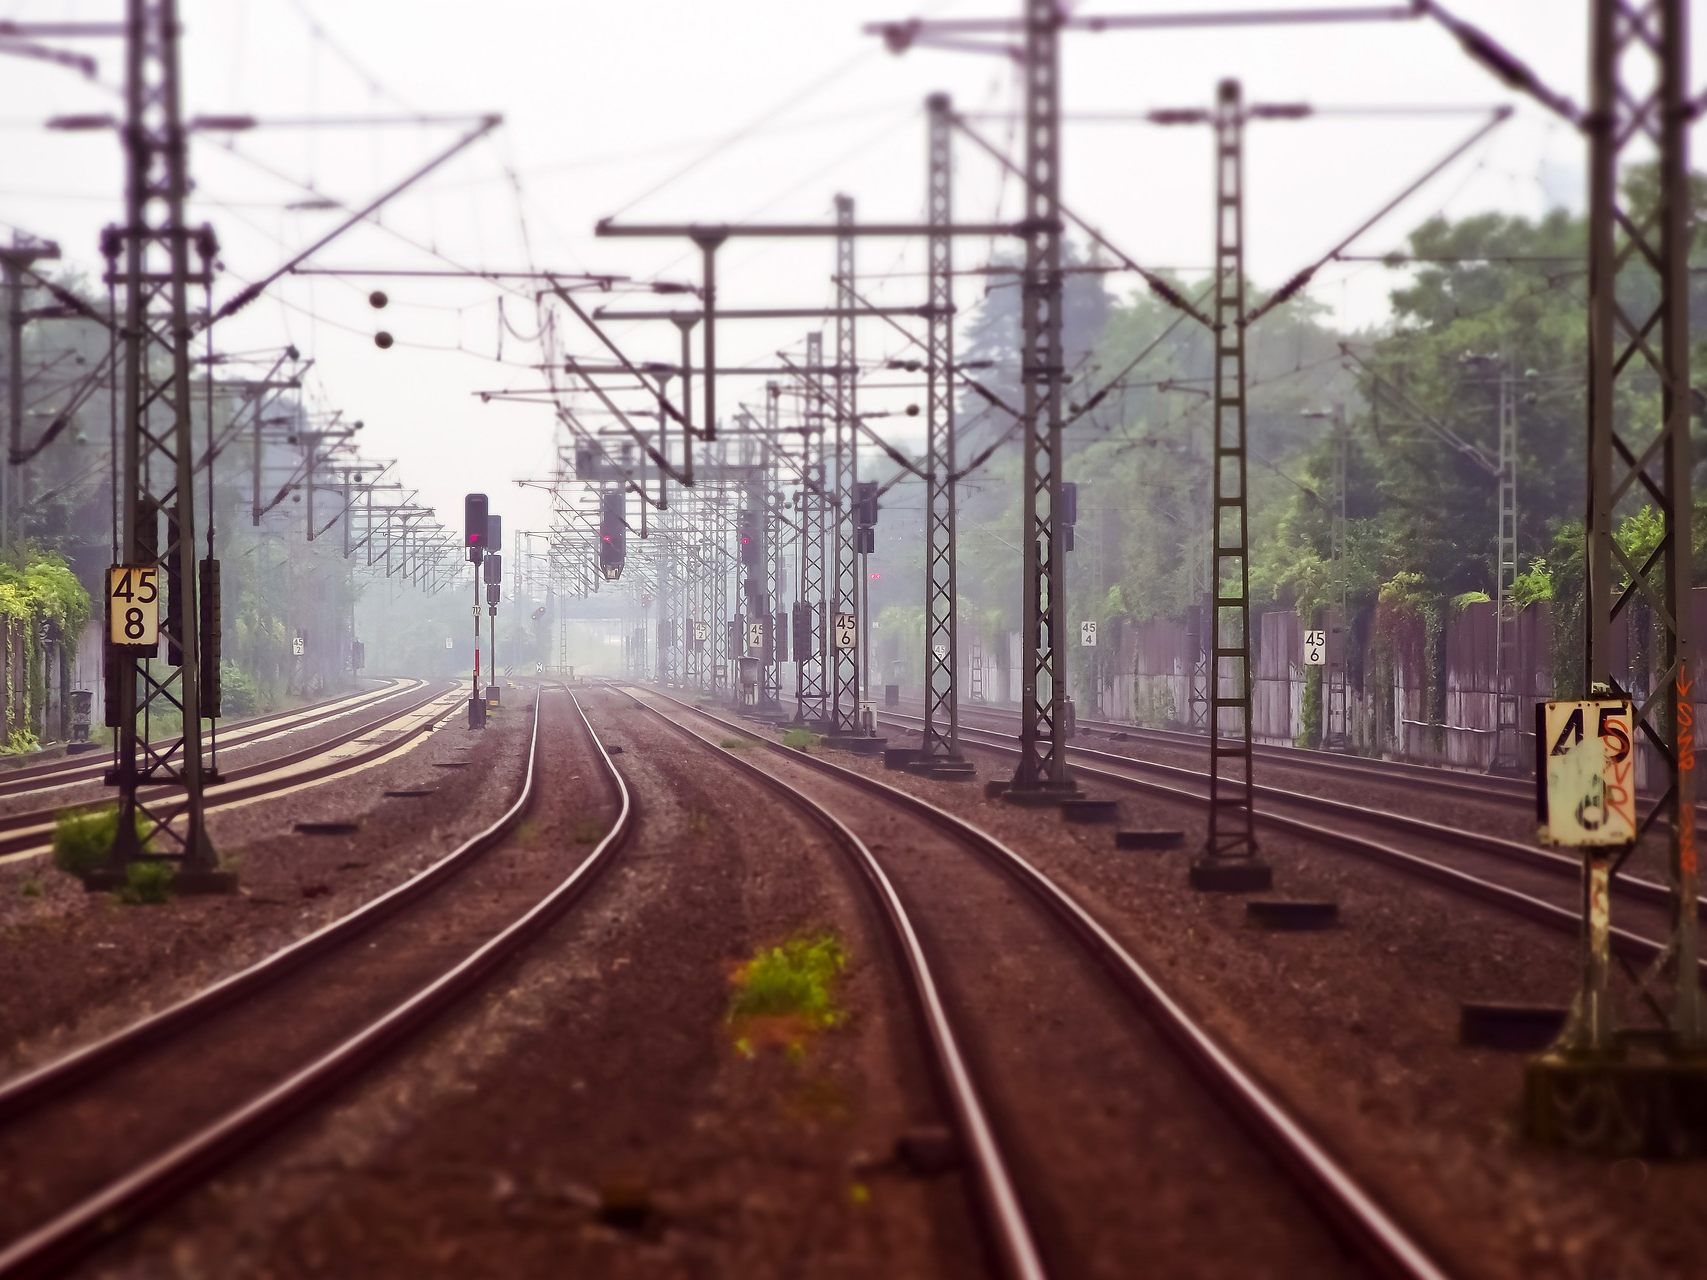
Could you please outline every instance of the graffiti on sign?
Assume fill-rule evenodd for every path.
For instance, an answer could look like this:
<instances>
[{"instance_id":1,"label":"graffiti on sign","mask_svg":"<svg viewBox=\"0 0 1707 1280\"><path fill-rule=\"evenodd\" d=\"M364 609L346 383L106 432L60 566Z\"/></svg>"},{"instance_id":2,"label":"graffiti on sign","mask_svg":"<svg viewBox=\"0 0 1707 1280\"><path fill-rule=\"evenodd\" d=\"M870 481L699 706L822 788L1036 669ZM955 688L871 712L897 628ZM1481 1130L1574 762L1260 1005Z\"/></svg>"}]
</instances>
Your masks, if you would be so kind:
<instances>
[{"instance_id":1,"label":"graffiti on sign","mask_svg":"<svg viewBox=\"0 0 1707 1280\"><path fill-rule=\"evenodd\" d=\"M1634 712L1628 700L1605 699L1577 701L1548 701L1537 708L1537 740L1544 754L1538 774L1541 820L1539 836L1543 843L1574 847L1616 847L1634 842L1637 828L1634 763Z\"/></svg>"}]
</instances>

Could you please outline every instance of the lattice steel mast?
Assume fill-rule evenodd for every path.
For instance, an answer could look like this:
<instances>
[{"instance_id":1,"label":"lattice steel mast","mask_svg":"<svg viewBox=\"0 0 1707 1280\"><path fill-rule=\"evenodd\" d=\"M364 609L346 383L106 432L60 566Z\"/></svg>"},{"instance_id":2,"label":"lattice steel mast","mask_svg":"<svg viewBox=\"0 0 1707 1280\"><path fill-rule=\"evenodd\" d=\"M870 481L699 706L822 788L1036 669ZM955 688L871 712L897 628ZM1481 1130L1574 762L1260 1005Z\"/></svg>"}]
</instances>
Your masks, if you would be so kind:
<instances>
[{"instance_id":1,"label":"lattice steel mast","mask_svg":"<svg viewBox=\"0 0 1707 1280\"><path fill-rule=\"evenodd\" d=\"M952 375L954 356L953 241L947 229L952 224L952 111L947 95L933 95L928 101L927 220L934 230L927 240L929 313L927 332L925 562L925 699L922 753L927 760L959 760L958 734L955 465L955 415Z\"/></svg>"},{"instance_id":2,"label":"lattice steel mast","mask_svg":"<svg viewBox=\"0 0 1707 1280\"><path fill-rule=\"evenodd\" d=\"M1647 784L1659 797L1642 817L1642 829L1664 820L1670 823L1670 875L1674 912L1669 958L1677 979L1670 1002L1670 1028L1679 1045L1696 1048L1703 1037L1698 971L1698 870L1695 837L1694 733L1688 697L1694 681L1691 623L1691 492L1688 258L1691 218L1687 149L1689 121L1685 0L1657 0L1639 10L1617 0L1594 0L1591 42L1589 285L1589 468L1585 672L1590 688L1624 689L1632 682L1614 674L1611 631L1638 598L1649 606L1660 641L1661 672L1636 710L1640 735L1655 747L1659 772ZM1644 141L1658 145L1660 202L1644 221L1626 203L1620 185L1624 159ZM1623 552L1613 534L1620 501L1633 496L1656 507L1665 531L1657 547L1639 562ZM1617 400L1618 383L1645 372L1656 374L1662 391L1662 419L1652 437L1632 431ZM1657 276L1658 296L1647 314L1628 315L1617 285L1647 268ZM1608 1023L1592 1017L1582 1031L1590 1045L1605 1046Z\"/></svg>"},{"instance_id":3,"label":"lattice steel mast","mask_svg":"<svg viewBox=\"0 0 1707 1280\"><path fill-rule=\"evenodd\" d=\"M837 312L835 318L834 432L833 541L833 599L830 622L833 733L844 737L864 734L859 705L859 561L855 542L854 497L858 471L856 308L854 205L850 196L835 197ZM853 620L852 626L842 626L843 620Z\"/></svg>"},{"instance_id":4,"label":"lattice steel mast","mask_svg":"<svg viewBox=\"0 0 1707 1280\"><path fill-rule=\"evenodd\" d=\"M1517 616L1512 602L1518 570L1517 509L1517 390L1510 354L1506 354L1500 374L1497 473L1498 496L1495 610L1496 636L1495 675L1495 745L1492 764L1495 772L1514 773L1519 772L1521 743L1520 704L1524 699L1519 682Z\"/></svg>"},{"instance_id":5,"label":"lattice steel mast","mask_svg":"<svg viewBox=\"0 0 1707 1280\"><path fill-rule=\"evenodd\" d=\"M812 429L811 419L815 416L822 420L822 412L811 407L816 402L802 379L798 403L805 418L803 436L804 478L801 490L801 558L799 610L805 621L795 627L794 643L799 682L797 720L813 725L824 725L830 713L824 648L825 616L825 534L824 431ZM816 332L806 335L806 360L808 367L822 367L822 337Z\"/></svg>"},{"instance_id":6,"label":"lattice steel mast","mask_svg":"<svg viewBox=\"0 0 1707 1280\"><path fill-rule=\"evenodd\" d=\"M188 174L187 136L181 112L177 0L127 0L125 99L126 211L124 224L106 233L109 270L125 289L118 561L127 566L155 566L166 597L160 630L166 647L164 672L148 652L109 647L106 656L115 676L108 716L118 731L111 781L119 787L118 820L110 864L115 875L144 851L180 860L179 886L213 873L218 863L204 823L202 719L218 706L204 706L200 651L192 422L190 287L210 287L214 244L209 229L192 230L185 221ZM151 713L159 710L182 716L177 735L149 734Z\"/></svg>"},{"instance_id":7,"label":"lattice steel mast","mask_svg":"<svg viewBox=\"0 0 1707 1280\"><path fill-rule=\"evenodd\" d=\"M1270 869L1259 858L1254 826L1246 463L1246 398L1243 167L1243 110L1237 81L1221 82L1214 121L1216 181L1216 238L1214 298L1214 377L1212 469L1212 547L1209 624L1210 804L1205 848L1191 870L1192 883L1205 888L1245 888L1268 884Z\"/></svg>"},{"instance_id":8,"label":"lattice steel mast","mask_svg":"<svg viewBox=\"0 0 1707 1280\"><path fill-rule=\"evenodd\" d=\"M1019 795L1071 791L1066 755L1064 703L1066 684L1060 669L1065 592L1064 529L1056 517L1061 504L1063 342L1062 337L1062 240L1059 218L1061 136L1059 32L1063 16L1054 0L1026 0L1023 71L1025 78L1025 263L1021 295L1021 377L1024 388L1022 430L1023 468L1021 757L1010 788Z\"/></svg>"}]
</instances>

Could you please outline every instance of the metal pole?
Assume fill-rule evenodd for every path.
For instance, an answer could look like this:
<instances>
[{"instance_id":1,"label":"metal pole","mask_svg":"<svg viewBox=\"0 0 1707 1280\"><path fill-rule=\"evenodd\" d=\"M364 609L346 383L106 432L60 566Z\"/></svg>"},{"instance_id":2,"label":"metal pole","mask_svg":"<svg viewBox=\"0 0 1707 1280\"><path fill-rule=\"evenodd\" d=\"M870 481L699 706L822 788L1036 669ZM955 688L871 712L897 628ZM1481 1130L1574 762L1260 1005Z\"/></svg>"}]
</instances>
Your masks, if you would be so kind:
<instances>
[{"instance_id":1,"label":"metal pole","mask_svg":"<svg viewBox=\"0 0 1707 1280\"><path fill-rule=\"evenodd\" d=\"M1064 607L1064 536L1056 517L1061 501L1063 344L1062 339L1062 240L1059 225L1061 139L1059 30L1063 20L1057 0L1026 0L1024 66L1026 86L1025 202L1025 264L1021 299L1024 432L1023 523L1021 757L1009 791L1017 795L1071 794L1065 749L1065 682L1061 666Z\"/></svg>"},{"instance_id":2,"label":"metal pole","mask_svg":"<svg viewBox=\"0 0 1707 1280\"><path fill-rule=\"evenodd\" d=\"M778 612L787 598L784 570L786 559L783 543L786 527L781 508L782 497L776 455L780 450L780 385L767 383L765 428L767 441L766 457L771 459L771 467L764 475L761 486L764 505L761 513L765 531L767 599L763 633L764 642L760 698L760 710L773 713L780 711L781 675L779 659Z\"/></svg>"},{"instance_id":3,"label":"metal pole","mask_svg":"<svg viewBox=\"0 0 1707 1280\"><path fill-rule=\"evenodd\" d=\"M1335 453L1335 504L1331 532L1331 552L1334 574L1335 603L1331 622L1326 712L1323 716L1326 746L1345 751L1349 745L1349 571L1347 551L1350 434L1346 407L1343 402L1335 402L1332 412Z\"/></svg>"},{"instance_id":4,"label":"metal pole","mask_svg":"<svg viewBox=\"0 0 1707 1280\"><path fill-rule=\"evenodd\" d=\"M1518 567L1517 532L1517 393L1514 369L1508 352L1503 363L1499 379L1498 490L1495 614L1496 638L1495 685L1495 746L1492 763L1495 773L1517 773L1520 768L1521 731L1519 721L1517 614L1512 601Z\"/></svg>"},{"instance_id":5,"label":"metal pole","mask_svg":"<svg viewBox=\"0 0 1707 1280\"><path fill-rule=\"evenodd\" d=\"M954 353L953 241L946 229L952 223L952 107L947 95L934 95L927 101L927 219L934 231L927 241L929 318L927 328L925 579L924 726L922 751L929 760L958 761L958 655L956 583L955 418L952 372Z\"/></svg>"},{"instance_id":6,"label":"metal pole","mask_svg":"<svg viewBox=\"0 0 1707 1280\"><path fill-rule=\"evenodd\" d=\"M1692 619L1689 276L1691 189L1687 150L1690 121L1686 0L1658 0L1638 12L1620 0L1594 0L1591 12L1591 100L1584 126L1589 135L1589 435L1584 657L1588 697L1630 696L1644 673L1613 669L1612 630L1646 609L1658 634L1661 669L1635 710L1638 739L1650 744L1644 791L1659 798L1638 814L1638 830L1669 826L1672 921L1661 962L1636 977L1643 1003L1664 1018L1659 1037L1666 1061L1628 1064L1609 989L1611 895L1628 850L1584 850L1582 976L1566 1029L1551 1051L1531 1061L1526 1077L1527 1118L1533 1133L1567 1143L1604 1148L1636 1118L1642 1142L1703 1145L1697 1109L1703 1026L1699 981L1699 868L1696 842ZM1664 531L1654 552L1638 562L1616 544L1620 499L1633 494L1657 509ZM1621 203L1624 166L1641 162L1650 141L1659 149L1658 207L1649 218ZM1616 395L1620 378L1654 375L1660 382L1662 420L1656 425L1620 420L1641 410ZM1625 268L1641 286L1618 291Z\"/></svg>"},{"instance_id":7,"label":"metal pole","mask_svg":"<svg viewBox=\"0 0 1707 1280\"><path fill-rule=\"evenodd\" d=\"M1242 105L1238 81L1226 80L1220 84L1215 118L1216 236L1212 483L1213 555L1210 588L1209 657L1210 804L1206 845L1189 872L1193 887L1238 892L1269 887L1271 869L1259 859L1254 820L1246 485L1246 389L1244 316Z\"/></svg>"},{"instance_id":8,"label":"metal pole","mask_svg":"<svg viewBox=\"0 0 1707 1280\"><path fill-rule=\"evenodd\" d=\"M167 599L163 626L168 670L157 676L146 653L109 647L105 660L117 664L117 756L111 779L119 787L118 816L108 873L119 878L144 849L180 860L179 888L224 887L230 878L215 875L217 860L205 828L194 511L191 361L188 292L192 277L206 288L213 248L211 232L194 238L183 217L189 182L181 108L176 0L126 0L126 219L112 238L123 244L126 317L124 336L121 557L125 566L155 565L163 591L174 579L177 599ZM182 720L179 735L166 744L149 743L148 712L157 705L177 710ZM158 519L163 510L171 515L165 547L159 544ZM189 259L193 243L202 256L201 270L193 273Z\"/></svg>"},{"instance_id":9,"label":"metal pole","mask_svg":"<svg viewBox=\"0 0 1707 1280\"><path fill-rule=\"evenodd\" d=\"M858 480L857 455L856 333L853 312L860 304L855 296L855 241L852 232L854 209L852 198L839 194L834 201L837 225L845 231L836 238L837 315L835 319L836 373L833 381L835 441L834 451L833 534L834 549L832 626L832 706L835 734L847 736L864 734L859 711L859 558L856 552L854 497ZM845 647L841 639L845 633L851 641Z\"/></svg>"},{"instance_id":10,"label":"metal pole","mask_svg":"<svg viewBox=\"0 0 1707 1280\"><path fill-rule=\"evenodd\" d=\"M14 233L12 251L0 255L0 265L7 297L7 353L6 357L8 433L12 457L20 456L23 445L24 385L23 362L23 289L21 273L15 255L21 246L18 234ZM0 466L0 540L10 546L16 539L18 496L13 493L12 466Z\"/></svg>"},{"instance_id":11,"label":"metal pole","mask_svg":"<svg viewBox=\"0 0 1707 1280\"><path fill-rule=\"evenodd\" d=\"M800 683L798 720L814 727L822 726L828 717L829 694L826 686L824 529L827 498L824 480L824 432L804 432L805 479L802 488L802 531L801 602L807 621L807 648L796 652ZM822 365L821 336L811 332L806 339L807 363L810 368ZM814 400L802 379L800 403L810 422Z\"/></svg>"}]
</instances>

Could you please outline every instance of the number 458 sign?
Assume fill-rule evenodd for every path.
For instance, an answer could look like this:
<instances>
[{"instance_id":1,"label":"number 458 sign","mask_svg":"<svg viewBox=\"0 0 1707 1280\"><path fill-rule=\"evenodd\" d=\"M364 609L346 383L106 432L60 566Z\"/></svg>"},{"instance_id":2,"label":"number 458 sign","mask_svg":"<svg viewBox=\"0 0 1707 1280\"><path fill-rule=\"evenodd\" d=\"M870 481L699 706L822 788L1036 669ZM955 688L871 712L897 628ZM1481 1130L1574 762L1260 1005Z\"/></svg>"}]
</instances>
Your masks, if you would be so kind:
<instances>
[{"instance_id":1,"label":"number 458 sign","mask_svg":"<svg viewBox=\"0 0 1707 1280\"><path fill-rule=\"evenodd\" d=\"M132 566L115 565L108 568L107 597L110 643L116 647L135 649L153 649L159 642L159 571L156 565Z\"/></svg>"},{"instance_id":2,"label":"number 458 sign","mask_svg":"<svg viewBox=\"0 0 1707 1280\"><path fill-rule=\"evenodd\" d=\"M1618 846L1632 844L1637 834L1633 704L1624 700L1548 701L1537 708L1537 732L1542 758L1539 763L1541 840L1549 844L1579 847Z\"/></svg>"}]
</instances>

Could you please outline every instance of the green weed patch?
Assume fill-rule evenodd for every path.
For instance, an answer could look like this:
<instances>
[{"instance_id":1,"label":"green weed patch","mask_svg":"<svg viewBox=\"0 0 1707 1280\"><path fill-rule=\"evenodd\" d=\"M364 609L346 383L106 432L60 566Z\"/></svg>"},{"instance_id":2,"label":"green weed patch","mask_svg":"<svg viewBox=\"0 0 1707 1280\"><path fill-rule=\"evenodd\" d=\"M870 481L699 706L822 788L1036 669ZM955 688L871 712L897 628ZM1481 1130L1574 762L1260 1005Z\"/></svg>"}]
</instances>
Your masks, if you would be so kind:
<instances>
[{"instance_id":1,"label":"green weed patch","mask_svg":"<svg viewBox=\"0 0 1707 1280\"><path fill-rule=\"evenodd\" d=\"M802 1056L808 1035L839 1025L846 1016L837 999L837 981L848 960L846 951L834 935L827 932L799 937L762 949L735 971L728 1018L737 1031L736 1048L750 1057L762 1043L784 1047L792 1057Z\"/></svg>"},{"instance_id":2,"label":"green weed patch","mask_svg":"<svg viewBox=\"0 0 1707 1280\"><path fill-rule=\"evenodd\" d=\"M52 844L54 865L61 871L81 878L105 866L117 831L118 811L116 806L62 810L56 817ZM146 827L146 820L139 813L135 818L139 841ZM148 843L143 839L142 844L145 852Z\"/></svg>"},{"instance_id":3,"label":"green weed patch","mask_svg":"<svg viewBox=\"0 0 1707 1280\"><path fill-rule=\"evenodd\" d=\"M156 905L171 901L176 870L170 863L150 861L135 861L126 868L126 883L117 892L118 900L127 905Z\"/></svg>"}]
</instances>

